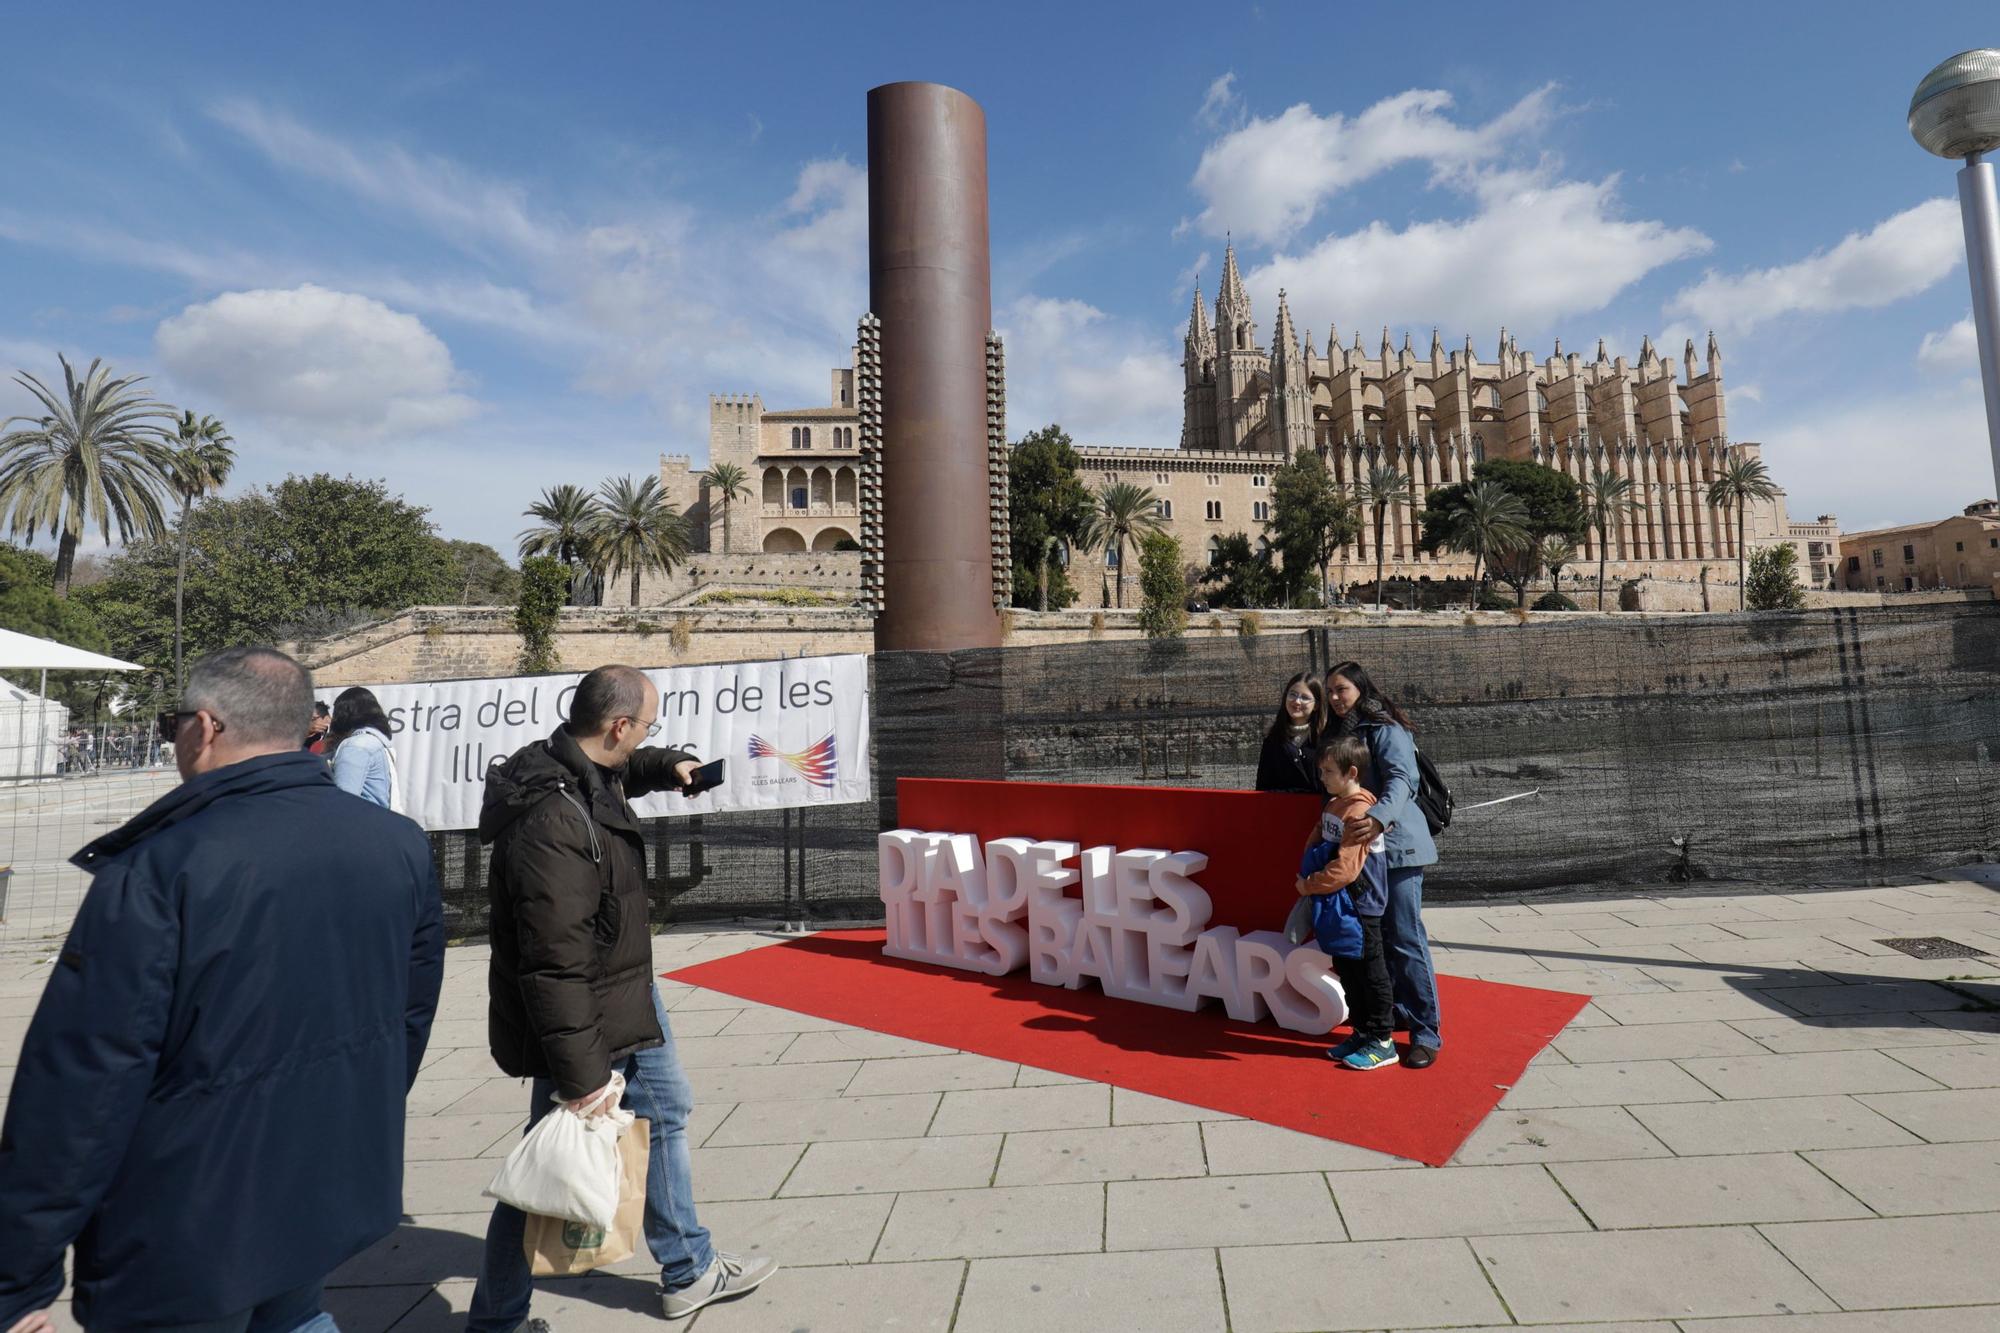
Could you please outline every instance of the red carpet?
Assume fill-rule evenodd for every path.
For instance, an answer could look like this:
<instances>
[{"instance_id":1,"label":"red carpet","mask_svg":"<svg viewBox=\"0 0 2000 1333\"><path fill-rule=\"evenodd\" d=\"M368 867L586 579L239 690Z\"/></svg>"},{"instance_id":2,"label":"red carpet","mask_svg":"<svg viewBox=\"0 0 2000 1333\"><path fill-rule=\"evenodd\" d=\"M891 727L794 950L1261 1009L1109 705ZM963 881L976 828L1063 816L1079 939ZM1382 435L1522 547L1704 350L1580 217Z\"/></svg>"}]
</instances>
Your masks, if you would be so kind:
<instances>
[{"instance_id":1,"label":"red carpet","mask_svg":"<svg viewBox=\"0 0 2000 1333\"><path fill-rule=\"evenodd\" d=\"M1033 983L1024 972L999 978L882 957L882 930L825 932L666 973L672 980L843 1023L1126 1088L1436 1165L1444 1164L1497 1103L1528 1063L1588 1001L1586 996L1470 979L1439 977L1448 1045L1432 1069L1389 1068L1364 1074L1338 1069L1322 1055L1328 1039L1309 1039L1270 1025L1235 1023L1213 1009L1191 1014Z\"/></svg>"}]
</instances>

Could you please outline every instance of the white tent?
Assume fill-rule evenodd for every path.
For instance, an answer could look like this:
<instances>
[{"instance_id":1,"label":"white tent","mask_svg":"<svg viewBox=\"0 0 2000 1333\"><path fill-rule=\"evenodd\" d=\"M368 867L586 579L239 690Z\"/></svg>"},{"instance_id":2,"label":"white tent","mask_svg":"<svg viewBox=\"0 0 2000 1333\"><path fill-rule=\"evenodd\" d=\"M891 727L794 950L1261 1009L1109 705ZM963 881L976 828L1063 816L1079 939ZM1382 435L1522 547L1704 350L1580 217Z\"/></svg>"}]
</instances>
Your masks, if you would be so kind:
<instances>
[{"instance_id":1,"label":"white tent","mask_svg":"<svg viewBox=\"0 0 2000 1333\"><path fill-rule=\"evenodd\" d=\"M56 756L68 722L68 710L47 698L47 673L52 670L76 670L96 672L142 670L135 664L13 631L0 629L0 669L40 671L40 691L36 695L0 681L0 778L38 777L56 772Z\"/></svg>"}]
</instances>

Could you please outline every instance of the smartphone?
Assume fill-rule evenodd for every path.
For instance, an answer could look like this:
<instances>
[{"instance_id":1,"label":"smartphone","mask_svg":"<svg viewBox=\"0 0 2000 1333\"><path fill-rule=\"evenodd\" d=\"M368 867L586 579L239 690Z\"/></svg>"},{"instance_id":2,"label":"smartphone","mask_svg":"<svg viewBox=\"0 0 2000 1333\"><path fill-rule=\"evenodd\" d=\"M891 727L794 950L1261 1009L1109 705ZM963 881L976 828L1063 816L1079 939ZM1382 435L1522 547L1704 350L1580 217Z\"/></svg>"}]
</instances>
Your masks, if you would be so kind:
<instances>
[{"instance_id":1,"label":"smartphone","mask_svg":"<svg viewBox=\"0 0 2000 1333\"><path fill-rule=\"evenodd\" d=\"M687 785L680 789L680 794L686 797L694 797L721 785L724 781L724 760L719 759L697 767L693 772Z\"/></svg>"}]
</instances>

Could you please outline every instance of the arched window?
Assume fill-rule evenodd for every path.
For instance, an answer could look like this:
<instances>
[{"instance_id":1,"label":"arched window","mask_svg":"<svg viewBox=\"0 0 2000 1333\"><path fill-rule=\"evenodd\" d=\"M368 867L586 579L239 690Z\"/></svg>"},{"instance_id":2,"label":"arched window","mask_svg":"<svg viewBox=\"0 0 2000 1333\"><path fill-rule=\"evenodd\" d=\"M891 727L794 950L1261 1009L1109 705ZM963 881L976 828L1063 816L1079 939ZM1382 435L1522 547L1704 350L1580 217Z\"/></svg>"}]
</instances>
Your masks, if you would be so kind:
<instances>
[{"instance_id":1,"label":"arched window","mask_svg":"<svg viewBox=\"0 0 2000 1333\"><path fill-rule=\"evenodd\" d=\"M800 485L791 488L791 508L802 510L808 508L808 491L806 486Z\"/></svg>"},{"instance_id":2,"label":"arched window","mask_svg":"<svg viewBox=\"0 0 2000 1333\"><path fill-rule=\"evenodd\" d=\"M809 449L812 447L811 440L811 432L809 427L800 427L801 437L801 448Z\"/></svg>"},{"instance_id":3,"label":"arched window","mask_svg":"<svg viewBox=\"0 0 2000 1333\"><path fill-rule=\"evenodd\" d=\"M1222 544L1219 538L1212 536L1207 543L1208 564L1212 567L1220 562L1222 554Z\"/></svg>"},{"instance_id":4,"label":"arched window","mask_svg":"<svg viewBox=\"0 0 2000 1333\"><path fill-rule=\"evenodd\" d=\"M1155 499L1155 506L1156 518L1169 519L1173 518L1171 501L1166 499Z\"/></svg>"}]
</instances>

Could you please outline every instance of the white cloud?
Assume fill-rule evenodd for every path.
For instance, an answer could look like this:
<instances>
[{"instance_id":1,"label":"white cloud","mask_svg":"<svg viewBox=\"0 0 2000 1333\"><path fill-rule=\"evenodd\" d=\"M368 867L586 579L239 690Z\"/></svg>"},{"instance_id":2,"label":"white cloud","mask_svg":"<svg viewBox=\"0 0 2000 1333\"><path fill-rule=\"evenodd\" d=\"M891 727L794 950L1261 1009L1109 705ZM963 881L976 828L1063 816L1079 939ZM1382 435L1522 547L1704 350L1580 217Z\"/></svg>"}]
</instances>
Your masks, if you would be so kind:
<instances>
[{"instance_id":1,"label":"white cloud","mask_svg":"<svg viewBox=\"0 0 2000 1333\"><path fill-rule=\"evenodd\" d=\"M1297 254L1278 254L1245 278L1267 327L1279 288L1285 288L1294 317L1319 325L1330 317L1343 327L1444 328L1449 346L1469 332L1482 348L1502 324L1524 332L1602 308L1633 283L1662 265L1709 250L1711 243L1700 231L1618 216L1616 175L1597 182L1552 181L1544 171L1481 173L1468 181L1477 210L1464 219L1418 222L1397 230L1379 220L1356 232L1331 234Z\"/></svg>"},{"instance_id":2,"label":"white cloud","mask_svg":"<svg viewBox=\"0 0 2000 1333\"><path fill-rule=\"evenodd\" d=\"M1242 97L1234 90L1235 76L1232 70L1220 76L1211 83L1196 114L1196 121L1211 128L1218 128L1233 120L1240 119L1242 111Z\"/></svg>"},{"instance_id":3,"label":"white cloud","mask_svg":"<svg viewBox=\"0 0 2000 1333\"><path fill-rule=\"evenodd\" d=\"M1177 358L1146 335L1082 301L1028 295L1001 311L999 321L1007 357L1009 434L1012 438L1052 422L1062 425L1081 446L1164 447L1179 443L1182 374Z\"/></svg>"},{"instance_id":4,"label":"white cloud","mask_svg":"<svg viewBox=\"0 0 2000 1333\"><path fill-rule=\"evenodd\" d=\"M1947 198L1932 199L1889 217L1866 233L1851 233L1838 244L1794 263L1732 275L1711 271L1699 282L1678 292L1667 304L1667 314L1688 317L1709 327L1739 332L1791 312L1822 313L1882 307L1927 289L1948 275L1964 255L1959 207Z\"/></svg>"},{"instance_id":5,"label":"white cloud","mask_svg":"<svg viewBox=\"0 0 2000 1333\"><path fill-rule=\"evenodd\" d=\"M1929 372L1951 374L1976 374L1978 369L1976 328L1969 315L1944 330L1928 333L1923 337L1917 355L1918 366Z\"/></svg>"},{"instance_id":6,"label":"white cloud","mask_svg":"<svg viewBox=\"0 0 2000 1333\"><path fill-rule=\"evenodd\" d=\"M1281 243L1303 227L1327 198L1400 163L1422 161L1445 173L1496 158L1514 142L1543 127L1553 114L1554 84L1531 93L1485 125L1467 128L1444 115L1453 103L1449 92L1412 89L1378 102L1351 119L1337 112L1322 117L1302 102L1271 118L1255 117L1215 141L1204 152L1191 184L1207 205L1195 223L1214 236L1230 230L1256 243Z\"/></svg>"},{"instance_id":7,"label":"white cloud","mask_svg":"<svg viewBox=\"0 0 2000 1333\"><path fill-rule=\"evenodd\" d=\"M213 396L218 412L252 417L328 438L358 439L437 430L461 422L477 411L475 401L460 392L450 350L418 319L370 298L309 285L293 289L232 292L190 307L162 323L155 332L155 355L177 382Z\"/></svg>"}]
</instances>

